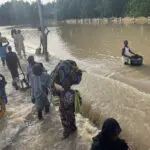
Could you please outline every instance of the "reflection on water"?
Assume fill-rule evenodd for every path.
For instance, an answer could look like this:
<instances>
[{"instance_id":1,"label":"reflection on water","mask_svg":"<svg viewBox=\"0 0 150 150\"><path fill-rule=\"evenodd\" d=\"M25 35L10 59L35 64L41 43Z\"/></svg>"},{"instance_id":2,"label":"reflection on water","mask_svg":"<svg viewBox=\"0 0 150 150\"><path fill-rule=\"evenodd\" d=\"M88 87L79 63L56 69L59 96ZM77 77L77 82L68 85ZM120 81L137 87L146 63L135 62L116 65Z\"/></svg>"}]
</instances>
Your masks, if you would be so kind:
<instances>
[{"instance_id":1,"label":"reflection on water","mask_svg":"<svg viewBox=\"0 0 150 150\"><path fill-rule=\"evenodd\" d=\"M124 77L129 78L143 79L143 78L147 80L149 79L150 69L150 52L149 50L150 44L148 39L150 39L150 26L148 25L101 25L97 26L83 25L82 26L78 25L66 25L59 28L61 37L64 42L67 43L67 47L72 55L83 61L87 63L91 66L91 71L96 72L100 74L107 75L111 75L115 73L118 73ZM129 45L134 52L144 56L144 61L145 65L142 67L127 67L122 65L121 56L121 52L123 45L123 41L127 39L129 41Z\"/></svg>"},{"instance_id":2,"label":"reflection on water","mask_svg":"<svg viewBox=\"0 0 150 150\"><path fill-rule=\"evenodd\" d=\"M84 109L85 115L98 124L102 123L105 118L110 117L114 117L120 121L124 131L125 131L124 136L131 141L134 141L137 145L137 149L142 150L150 148L149 140L150 134L150 122L149 118L150 110L150 95L148 94L150 91L149 87L150 83L150 58L150 52L149 50L150 44L148 39L150 39L150 26L146 25L102 25L98 26L82 25L65 25L59 28L58 27L59 35L58 33L60 43L65 43L66 50L75 58L78 59L79 65L89 72L85 73L83 80L80 86L78 86L84 98ZM121 56L121 50L123 46L123 41L127 39L129 42L131 47L135 52L144 56L144 65L141 67L131 67L122 65Z\"/></svg>"},{"instance_id":3,"label":"reflection on water","mask_svg":"<svg viewBox=\"0 0 150 150\"><path fill-rule=\"evenodd\" d=\"M78 87L83 97L83 105L84 114L94 122L99 125L108 117L114 117L119 121L124 130L123 136L136 146L137 146L137 150L148 150L150 147L149 141L150 133L150 121L149 117L150 113L150 101L149 88L150 80L149 76L150 72L150 53L149 49L150 45L149 41L150 37L150 26L146 25L100 25L96 26L84 25L65 25L63 26L50 28L49 40L49 46L48 44L49 51L54 57L51 57L50 63L45 64L47 69L51 71L58 61L57 59L72 59L76 60L81 68L87 71L84 75L81 83ZM55 144L51 147L58 150L62 148L69 150L69 145L78 143L76 149L84 150L89 148L91 138L96 131L96 129L90 125L89 121L79 116L77 118L77 123L80 128L79 130L79 134L76 139L75 136L67 142L71 143L66 146L66 143L61 142L57 139L60 135L59 131L60 127L59 121L54 119L58 117L54 115L52 119L54 121L49 121L45 123L43 129L40 122L30 128L25 128L23 133L18 136L20 140L17 139L11 146L13 149L17 143L17 147L23 147L25 146L30 149L34 149L38 142L39 149L50 148L49 142ZM121 50L123 46L123 40L128 39L130 46L135 52L144 56L144 65L141 67L131 67L123 65L121 59ZM28 52L33 53L35 48L39 47L39 32L34 29L24 29L23 33L25 37L25 42ZM27 116L27 109L23 109L22 105L19 106ZM9 110L15 114L11 105L9 105ZM10 36L8 31L6 29L3 34ZM34 119L32 111L28 114ZM30 104L26 103L26 107L29 109ZM37 58L42 62L44 58ZM41 141L46 143L45 145L41 144ZM12 118L13 122L17 122L16 120ZM53 138L48 136L54 134ZM53 128L54 124L57 128ZM42 127L42 131L38 130ZM47 128L48 132L44 132ZM83 146L87 143L87 147ZM14 127L9 128L14 130ZM16 114L15 117L19 118ZM25 143L31 143L28 145ZM55 58L55 60L51 61Z\"/></svg>"},{"instance_id":4,"label":"reflection on water","mask_svg":"<svg viewBox=\"0 0 150 150\"><path fill-rule=\"evenodd\" d=\"M61 35L63 40L72 46L71 52L76 56L80 58L101 58L102 54L116 57L120 57L120 50L122 47L123 42L125 39L129 40L129 43L131 47L136 53L140 52L141 54L145 54L149 55L150 54L149 49L150 44L148 39L150 38L150 27L145 25L146 26L142 25L141 26L137 25L132 25L128 26L124 25L102 25L98 26L82 25L83 26L75 25L67 25L61 27ZM144 58L148 61L150 59Z\"/></svg>"}]
</instances>

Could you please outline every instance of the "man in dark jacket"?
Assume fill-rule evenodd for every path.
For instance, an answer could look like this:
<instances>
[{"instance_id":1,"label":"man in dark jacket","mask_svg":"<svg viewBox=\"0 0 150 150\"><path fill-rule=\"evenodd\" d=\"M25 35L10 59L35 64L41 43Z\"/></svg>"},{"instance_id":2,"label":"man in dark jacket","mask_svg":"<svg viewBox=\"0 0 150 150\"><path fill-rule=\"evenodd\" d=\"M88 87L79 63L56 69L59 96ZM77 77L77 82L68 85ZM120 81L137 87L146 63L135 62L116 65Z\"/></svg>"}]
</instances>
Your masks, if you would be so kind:
<instances>
[{"instance_id":1,"label":"man in dark jacket","mask_svg":"<svg viewBox=\"0 0 150 150\"><path fill-rule=\"evenodd\" d=\"M19 87L17 85L17 80L19 80L18 66L19 67L20 67L20 63L16 53L14 52L12 52L12 48L10 45L8 48L8 53L6 55L6 63L11 74L13 81L13 85L16 89L16 91Z\"/></svg>"}]
</instances>

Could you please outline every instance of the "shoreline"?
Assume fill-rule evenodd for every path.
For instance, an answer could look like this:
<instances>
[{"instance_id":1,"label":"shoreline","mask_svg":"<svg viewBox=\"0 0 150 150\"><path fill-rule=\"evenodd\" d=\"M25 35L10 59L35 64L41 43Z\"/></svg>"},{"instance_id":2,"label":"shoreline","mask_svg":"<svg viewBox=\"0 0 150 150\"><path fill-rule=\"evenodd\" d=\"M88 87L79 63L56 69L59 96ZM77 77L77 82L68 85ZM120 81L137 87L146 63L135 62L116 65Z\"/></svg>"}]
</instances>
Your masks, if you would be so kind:
<instances>
[{"instance_id":1,"label":"shoreline","mask_svg":"<svg viewBox=\"0 0 150 150\"><path fill-rule=\"evenodd\" d=\"M79 25L98 25L105 24L103 25L112 24L122 24L126 25L131 24L140 24L138 25L148 24L149 26L150 22L150 15L149 17L145 17L141 16L142 17L123 17L125 18L120 17L102 18L77 18L79 19L74 18L63 20L52 20L51 22L50 18L46 24L46 26L51 27L57 26L58 24L58 26L62 24L66 24ZM19 28L37 28L40 27L36 24L37 25L31 24L22 24L20 25L5 25L6 29ZM0 25L0 27L4 27L4 25Z\"/></svg>"},{"instance_id":2,"label":"shoreline","mask_svg":"<svg viewBox=\"0 0 150 150\"><path fill-rule=\"evenodd\" d=\"M89 18L75 19L71 19L60 21L59 21L60 23L69 24L73 24L86 25L84 24L88 25L92 25L107 24L150 24L150 17L136 17L138 18L133 17L129 17L121 18L113 17L111 18Z\"/></svg>"}]
</instances>

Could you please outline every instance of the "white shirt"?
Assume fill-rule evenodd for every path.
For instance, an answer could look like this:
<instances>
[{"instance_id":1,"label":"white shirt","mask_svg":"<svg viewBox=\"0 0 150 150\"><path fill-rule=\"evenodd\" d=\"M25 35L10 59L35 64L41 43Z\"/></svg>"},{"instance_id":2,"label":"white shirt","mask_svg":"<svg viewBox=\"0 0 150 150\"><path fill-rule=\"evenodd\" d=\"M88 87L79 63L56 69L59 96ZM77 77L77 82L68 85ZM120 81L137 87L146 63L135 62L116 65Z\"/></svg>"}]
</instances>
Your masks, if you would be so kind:
<instances>
[{"instance_id":1,"label":"white shirt","mask_svg":"<svg viewBox=\"0 0 150 150\"><path fill-rule=\"evenodd\" d=\"M130 48L126 47L125 46L125 50L124 54L127 56L131 56L134 55L130 52Z\"/></svg>"}]
</instances>

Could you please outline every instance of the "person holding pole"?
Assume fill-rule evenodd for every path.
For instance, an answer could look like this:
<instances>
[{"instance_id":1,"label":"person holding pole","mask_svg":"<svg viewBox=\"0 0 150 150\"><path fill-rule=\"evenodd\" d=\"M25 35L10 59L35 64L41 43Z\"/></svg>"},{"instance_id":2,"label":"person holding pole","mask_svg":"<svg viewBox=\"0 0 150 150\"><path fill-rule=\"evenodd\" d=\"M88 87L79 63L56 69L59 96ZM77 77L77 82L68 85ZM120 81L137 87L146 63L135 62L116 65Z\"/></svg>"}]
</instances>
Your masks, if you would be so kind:
<instances>
[{"instance_id":1,"label":"person holding pole","mask_svg":"<svg viewBox=\"0 0 150 150\"><path fill-rule=\"evenodd\" d=\"M41 0L37 0L38 8L39 12L40 24L42 34L43 46L43 48L46 62L47 61L49 61L49 59L47 49L47 39L48 31L46 34L45 31L44 22L43 17L43 13L42 9Z\"/></svg>"},{"instance_id":2,"label":"person holding pole","mask_svg":"<svg viewBox=\"0 0 150 150\"><path fill-rule=\"evenodd\" d=\"M44 50L47 50L47 39L49 32L48 28L46 27L44 30L44 34L45 35L41 34L40 39L40 49L42 45L43 52L41 53L44 54ZM41 32L41 27L40 30Z\"/></svg>"}]
</instances>

